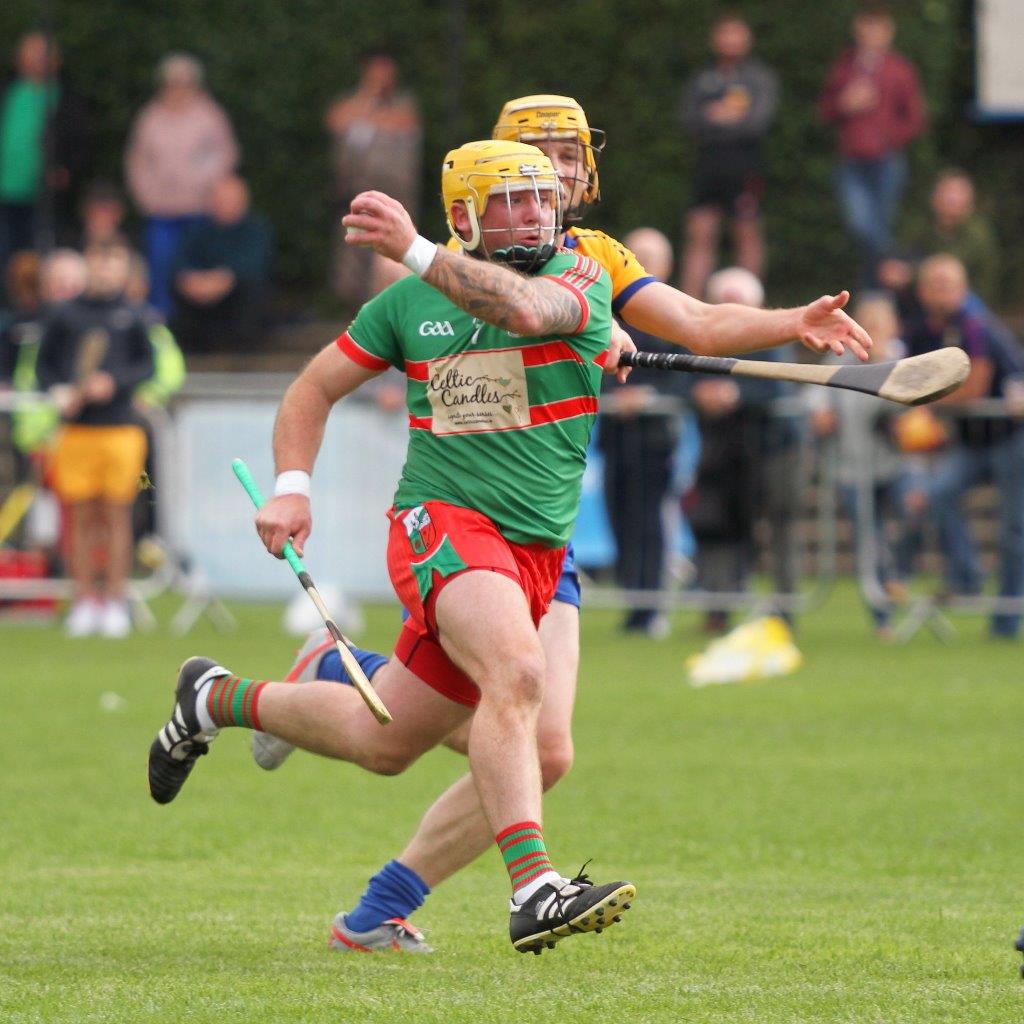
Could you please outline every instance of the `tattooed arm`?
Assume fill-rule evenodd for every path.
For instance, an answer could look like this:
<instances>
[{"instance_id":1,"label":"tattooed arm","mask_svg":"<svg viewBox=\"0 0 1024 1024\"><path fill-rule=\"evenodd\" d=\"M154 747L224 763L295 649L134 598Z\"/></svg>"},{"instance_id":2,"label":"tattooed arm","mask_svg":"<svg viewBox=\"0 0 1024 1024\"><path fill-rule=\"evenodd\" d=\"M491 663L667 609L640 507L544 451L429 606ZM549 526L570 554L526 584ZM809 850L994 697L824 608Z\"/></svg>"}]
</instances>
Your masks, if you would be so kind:
<instances>
[{"instance_id":1,"label":"tattooed arm","mask_svg":"<svg viewBox=\"0 0 1024 1024\"><path fill-rule=\"evenodd\" d=\"M573 332L579 327L584 314L580 299L570 290L551 279L530 277L500 264L467 257L439 246L430 267L423 275L423 280L441 292L459 307L484 321L516 334L534 337ZM401 203L379 192L365 192L352 201L352 212L343 218L343 224L350 229L346 242L371 247L383 256L399 261L418 234Z\"/></svg>"},{"instance_id":2,"label":"tattooed arm","mask_svg":"<svg viewBox=\"0 0 1024 1024\"><path fill-rule=\"evenodd\" d=\"M535 337L575 331L579 327L583 312L580 299L569 290L549 279L529 277L503 265L465 256L439 246L433 261L422 278L461 308L484 321L516 334Z\"/></svg>"}]
</instances>

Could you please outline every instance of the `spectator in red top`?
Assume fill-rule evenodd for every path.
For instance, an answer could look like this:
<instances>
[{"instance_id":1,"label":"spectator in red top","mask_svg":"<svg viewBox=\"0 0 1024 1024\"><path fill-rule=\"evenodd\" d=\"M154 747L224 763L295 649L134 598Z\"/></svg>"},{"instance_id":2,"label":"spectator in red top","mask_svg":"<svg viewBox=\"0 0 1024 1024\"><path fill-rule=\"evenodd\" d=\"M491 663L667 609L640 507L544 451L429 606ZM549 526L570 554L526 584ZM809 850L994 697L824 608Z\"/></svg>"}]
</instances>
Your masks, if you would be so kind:
<instances>
[{"instance_id":1,"label":"spectator in red top","mask_svg":"<svg viewBox=\"0 0 1024 1024\"><path fill-rule=\"evenodd\" d=\"M916 69L910 61L891 50L896 28L892 16L885 7L873 5L862 8L853 20L854 47L842 55L831 68L818 103L822 119L837 128L839 156L836 178L838 197L846 226L861 252L863 285L876 286L875 267L890 247L892 226L906 179L906 146L924 131L925 107Z\"/></svg>"}]
</instances>

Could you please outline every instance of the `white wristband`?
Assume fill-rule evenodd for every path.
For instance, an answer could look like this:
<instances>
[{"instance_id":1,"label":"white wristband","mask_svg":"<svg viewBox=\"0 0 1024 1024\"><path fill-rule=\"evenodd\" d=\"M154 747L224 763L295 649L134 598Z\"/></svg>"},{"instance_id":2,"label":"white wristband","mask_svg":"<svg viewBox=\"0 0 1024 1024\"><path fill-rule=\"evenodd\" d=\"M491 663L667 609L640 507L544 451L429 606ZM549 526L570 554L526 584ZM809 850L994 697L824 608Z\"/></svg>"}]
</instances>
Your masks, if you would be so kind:
<instances>
[{"instance_id":1,"label":"white wristband","mask_svg":"<svg viewBox=\"0 0 1024 1024\"><path fill-rule=\"evenodd\" d=\"M311 478L307 472L300 470L287 470L277 475L275 486L275 496L290 494L299 494L309 497Z\"/></svg>"},{"instance_id":2,"label":"white wristband","mask_svg":"<svg viewBox=\"0 0 1024 1024\"><path fill-rule=\"evenodd\" d=\"M432 263L437 251L437 245L421 235L417 235L403 256L401 262L420 277L424 275Z\"/></svg>"}]
</instances>

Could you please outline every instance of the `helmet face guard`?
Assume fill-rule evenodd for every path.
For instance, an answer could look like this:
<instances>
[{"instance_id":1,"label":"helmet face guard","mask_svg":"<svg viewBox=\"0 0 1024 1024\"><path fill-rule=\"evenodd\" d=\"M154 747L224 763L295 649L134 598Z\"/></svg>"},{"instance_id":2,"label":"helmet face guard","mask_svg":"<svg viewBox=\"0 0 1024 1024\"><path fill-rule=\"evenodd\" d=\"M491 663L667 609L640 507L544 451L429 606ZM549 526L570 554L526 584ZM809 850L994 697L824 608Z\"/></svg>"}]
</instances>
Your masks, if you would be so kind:
<instances>
[{"instance_id":1,"label":"helmet face guard","mask_svg":"<svg viewBox=\"0 0 1024 1024\"><path fill-rule=\"evenodd\" d=\"M578 148L573 176L560 175L568 193L563 214L563 225L568 226L581 220L586 208L600 199L599 178L597 164L605 144L605 132L590 128L581 106L572 97L542 96L521 97L508 102L502 110L493 132L493 138L532 144L570 142Z\"/></svg>"},{"instance_id":2,"label":"helmet face guard","mask_svg":"<svg viewBox=\"0 0 1024 1024\"><path fill-rule=\"evenodd\" d=\"M557 177L533 173L528 182L508 180L500 184L490 184L478 217L471 216L471 223L475 222L486 253L490 259L505 263L525 272L537 269L549 260L554 253L562 219L561 192ZM533 202L539 212L537 224L520 227L513 227L516 212L515 207L524 200ZM489 206L498 203L508 212L504 226L484 227L481 219ZM523 237L538 235L536 243L531 239L528 244L520 241Z\"/></svg>"},{"instance_id":3,"label":"helmet face guard","mask_svg":"<svg viewBox=\"0 0 1024 1024\"><path fill-rule=\"evenodd\" d=\"M562 221L561 190L558 178L550 161L536 147L499 141L470 144L447 155L442 176L442 189L450 233L465 251L507 264L525 272L536 270L554 255ZM455 227L452 211L456 203L462 204L469 222L469 236L464 238ZM524 219L521 209L526 202L538 215L517 226L516 221Z\"/></svg>"}]
</instances>

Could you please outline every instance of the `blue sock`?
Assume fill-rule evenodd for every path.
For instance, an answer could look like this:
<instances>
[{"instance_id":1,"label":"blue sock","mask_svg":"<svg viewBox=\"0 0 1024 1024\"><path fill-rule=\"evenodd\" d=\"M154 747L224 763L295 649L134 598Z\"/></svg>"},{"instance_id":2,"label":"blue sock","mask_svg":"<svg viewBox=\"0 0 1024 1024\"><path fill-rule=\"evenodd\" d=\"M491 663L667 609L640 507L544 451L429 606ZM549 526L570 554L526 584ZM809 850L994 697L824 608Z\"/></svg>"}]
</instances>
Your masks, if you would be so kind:
<instances>
[{"instance_id":1,"label":"blue sock","mask_svg":"<svg viewBox=\"0 0 1024 1024\"><path fill-rule=\"evenodd\" d=\"M347 927L356 932L366 932L378 927L385 921L395 917L406 918L415 910L420 907L431 890L416 872L396 860L392 860L370 879L368 887L353 911L346 914L345 921Z\"/></svg>"},{"instance_id":2,"label":"blue sock","mask_svg":"<svg viewBox=\"0 0 1024 1024\"><path fill-rule=\"evenodd\" d=\"M347 685L351 685L351 681L346 670L342 664L339 652L334 648L329 651L322 657L317 672L317 678L321 680L335 681ZM372 680L374 673L382 666L387 663L388 658L382 654L353 647L352 652L368 680Z\"/></svg>"}]
</instances>

